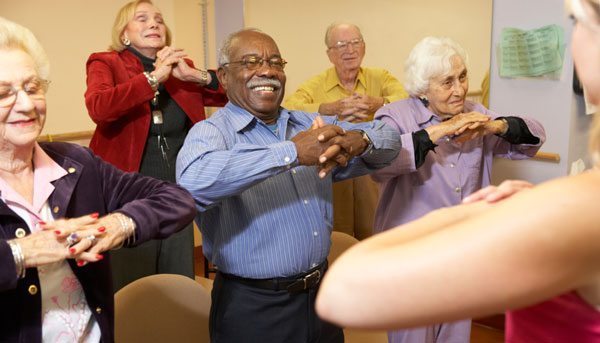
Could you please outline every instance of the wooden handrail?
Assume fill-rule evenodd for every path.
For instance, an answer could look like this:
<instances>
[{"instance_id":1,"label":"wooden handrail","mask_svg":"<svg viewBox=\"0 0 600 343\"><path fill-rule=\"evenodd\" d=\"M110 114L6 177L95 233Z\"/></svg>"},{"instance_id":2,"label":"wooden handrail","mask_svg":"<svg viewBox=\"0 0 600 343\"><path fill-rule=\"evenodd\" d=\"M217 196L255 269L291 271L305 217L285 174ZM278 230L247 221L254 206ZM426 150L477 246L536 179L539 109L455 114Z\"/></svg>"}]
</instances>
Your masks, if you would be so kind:
<instances>
[{"instance_id":1,"label":"wooden handrail","mask_svg":"<svg viewBox=\"0 0 600 343\"><path fill-rule=\"evenodd\" d=\"M38 138L38 142L45 142L60 141L65 142L78 140L91 139L91 138L95 130L89 131L82 131L67 133L53 135L51 134L40 135Z\"/></svg>"},{"instance_id":2,"label":"wooden handrail","mask_svg":"<svg viewBox=\"0 0 600 343\"><path fill-rule=\"evenodd\" d=\"M80 140L91 139L94 132L93 130L89 131L83 131L67 133L53 135L49 134L38 136L38 142L64 141L73 141ZM533 158L539 160L554 162L560 162L560 155L556 153L544 152L539 151Z\"/></svg>"},{"instance_id":3,"label":"wooden handrail","mask_svg":"<svg viewBox=\"0 0 600 343\"><path fill-rule=\"evenodd\" d=\"M478 90L474 91L470 91L467 93L467 97L473 97L482 96L483 94L482 90Z\"/></svg>"},{"instance_id":4,"label":"wooden handrail","mask_svg":"<svg viewBox=\"0 0 600 343\"><path fill-rule=\"evenodd\" d=\"M560 157L558 153L542 152L540 151L539 150L533 158L539 160L555 162L560 162Z\"/></svg>"}]
</instances>

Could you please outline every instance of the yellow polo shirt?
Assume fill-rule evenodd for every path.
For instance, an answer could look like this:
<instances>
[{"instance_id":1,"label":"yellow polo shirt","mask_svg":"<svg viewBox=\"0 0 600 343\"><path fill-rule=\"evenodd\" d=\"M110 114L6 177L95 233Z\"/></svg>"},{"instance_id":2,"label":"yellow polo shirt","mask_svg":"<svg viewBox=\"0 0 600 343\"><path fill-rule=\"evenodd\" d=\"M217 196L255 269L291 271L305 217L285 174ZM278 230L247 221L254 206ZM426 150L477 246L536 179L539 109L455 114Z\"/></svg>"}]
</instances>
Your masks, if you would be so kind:
<instances>
[{"instance_id":1,"label":"yellow polo shirt","mask_svg":"<svg viewBox=\"0 0 600 343\"><path fill-rule=\"evenodd\" d=\"M321 103L333 102L352 95L346 90L338 79L335 67L332 67L313 77L302 84L296 92L287 97L282 105L285 108L291 110L299 110L309 112L317 112ZM377 68L360 67L356 82L354 88L354 92L375 97L385 97L389 103L408 97L401 83L386 70ZM371 113L369 120L372 120L374 113Z\"/></svg>"}]
</instances>

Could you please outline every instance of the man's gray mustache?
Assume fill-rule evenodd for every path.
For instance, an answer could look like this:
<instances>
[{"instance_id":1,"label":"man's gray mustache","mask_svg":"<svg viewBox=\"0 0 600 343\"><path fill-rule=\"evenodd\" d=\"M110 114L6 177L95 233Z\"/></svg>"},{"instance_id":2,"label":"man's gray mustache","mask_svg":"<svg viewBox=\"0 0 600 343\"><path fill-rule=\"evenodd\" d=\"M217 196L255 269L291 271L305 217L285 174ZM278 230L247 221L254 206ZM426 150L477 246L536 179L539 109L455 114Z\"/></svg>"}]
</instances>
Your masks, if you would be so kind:
<instances>
[{"instance_id":1,"label":"man's gray mustache","mask_svg":"<svg viewBox=\"0 0 600 343\"><path fill-rule=\"evenodd\" d=\"M279 80L273 79L265 79L263 80L252 80L248 81L246 85L248 88L252 88L264 86L271 86L277 89L281 88L281 84Z\"/></svg>"}]
</instances>

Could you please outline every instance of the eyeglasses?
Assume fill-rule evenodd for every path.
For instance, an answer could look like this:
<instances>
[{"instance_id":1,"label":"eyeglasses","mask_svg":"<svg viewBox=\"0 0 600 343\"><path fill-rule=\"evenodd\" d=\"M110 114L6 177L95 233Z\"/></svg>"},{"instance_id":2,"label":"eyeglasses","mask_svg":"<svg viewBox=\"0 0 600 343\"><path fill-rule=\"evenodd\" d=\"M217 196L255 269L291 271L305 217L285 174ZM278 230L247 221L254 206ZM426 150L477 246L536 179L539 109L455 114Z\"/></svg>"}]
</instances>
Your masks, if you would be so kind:
<instances>
[{"instance_id":1,"label":"eyeglasses","mask_svg":"<svg viewBox=\"0 0 600 343\"><path fill-rule=\"evenodd\" d=\"M222 64L222 68L230 64L239 64L244 65L247 69L252 70L256 70L260 68L265 61L269 66L269 67L279 71L282 71L287 63L288 62L279 57L272 57L268 59L265 59L253 56L249 56L251 57L246 57L239 61L230 62Z\"/></svg>"},{"instance_id":2,"label":"eyeglasses","mask_svg":"<svg viewBox=\"0 0 600 343\"><path fill-rule=\"evenodd\" d=\"M361 38L356 38L358 39L353 39L349 41L340 41L336 42L333 46L329 47L329 49L346 50L350 45L354 48L356 48L363 44L363 39Z\"/></svg>"},{"instance_id":3,"label":"eyeglasses","mask_svg":"<svg viewBox=\"0 0 600 343\"><path fill-rule=\"evenodd\" d=\"M21 86L17 87L11 85L5 84L0 84L0 107L4 108L13 106L16 101L17 95L20 90L24 91L31 100L42 100L45 98L45 94L48 88L49 80L36 79L30 80L26 82Z\"/></svg>"}]
</instances>

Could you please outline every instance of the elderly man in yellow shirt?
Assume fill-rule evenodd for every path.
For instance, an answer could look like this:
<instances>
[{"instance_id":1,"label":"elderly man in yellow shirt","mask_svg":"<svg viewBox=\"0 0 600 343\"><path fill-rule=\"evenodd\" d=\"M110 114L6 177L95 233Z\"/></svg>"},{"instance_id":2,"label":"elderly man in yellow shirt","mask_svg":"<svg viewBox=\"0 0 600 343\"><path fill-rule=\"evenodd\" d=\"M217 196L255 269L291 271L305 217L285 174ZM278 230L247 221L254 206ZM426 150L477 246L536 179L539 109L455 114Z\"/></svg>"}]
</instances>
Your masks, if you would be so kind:
<instances>
[{"instance_id":1,"label":"elderly man in yellow shirt","mask_svg":"<svg viewBox=\"0 0 600 343\"><path fill-rule=\"evenodd\" d=\"M408 97L401 83L386 70L378 68L361 67L365 51L365 42L358 26L351 24L332 24L327 28L325 39L328 57L334 66L308 80L300 86L298 90L287 98L282 106L287 109L317 112L323 115L337 115L340 120L359 122L372 120L375 112L385 104ZM333 188L334 230L344 232L361 239L371 236L374 214L378 198L378 186L367 176L356 178L334 183Z\"/></svg>"}]
</instances>

